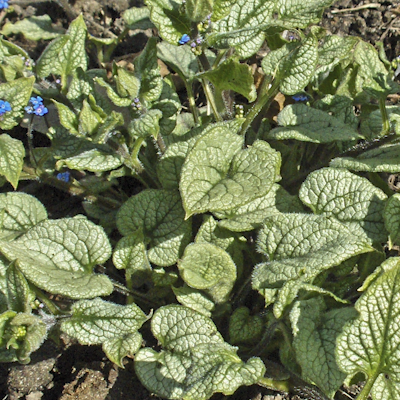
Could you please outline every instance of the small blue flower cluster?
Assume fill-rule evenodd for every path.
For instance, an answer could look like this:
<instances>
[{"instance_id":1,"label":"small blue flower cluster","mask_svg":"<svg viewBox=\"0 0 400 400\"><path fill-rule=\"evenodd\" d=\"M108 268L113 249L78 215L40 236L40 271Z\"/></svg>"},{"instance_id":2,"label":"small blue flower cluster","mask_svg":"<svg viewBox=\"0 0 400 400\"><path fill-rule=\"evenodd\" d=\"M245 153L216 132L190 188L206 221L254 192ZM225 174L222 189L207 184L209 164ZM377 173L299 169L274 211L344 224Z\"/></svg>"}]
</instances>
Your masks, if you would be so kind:
<instances>
[{"instance_id":1,"label":"small blue flower cluster","mask_svg":"<svg viewBox=\"0 0 400 400\"><path fill-rule=\"evenodd\" d=\"M8 101L0 100L0 117L4 115L7 112L9 112L13 109Z\"/></svg>"},{"instance_id":2,"label":"small blue flower cluster","mask_svg":"<svg viewBox=\"0 0 400 400\"><path fill-rule=\"evenodd\" d=\"M70 174L67 170L67 172L59 173L57 174L56 178L61 181L68 183L70 180Z\"/></svg>"},{"instance_id":3,"label":"small blue flower cluster","mask_svg":"<svg viewBox=\"0 0 400 400\"><path fill-rule=\"evenodd\" d=\"M141 110L142 106L140 102L140 99L136 97L133 100L133 102L131 104L132 107L137 110Z\"/></svg>"},{"instance_id":4,"label":"small blue flower cluster","mask_svg":"<svg viewBox=\"0 0 400 400\"><path fill-rule=\"evenodd\" d=\"M202 43L203 41L202 37L198 37L197 39L192 42L190 46L193 48L194 48Z\"/></svg>"},{"instance_id":5,"label":"small blue flower cluster","mask_svg":"<svg viewBox=\"0 0 400 400\"><path fill-rule=\"evenodd\" d=\"M25 111L29 114L34 114L38 116L42 116L48 113L48 109L44 106L43 101L43 99L39 96L35 97L31 97L29 101L30 105L29 105L25 107Z\"/></svg>"},{"instance_id":6,"label":"small blue flower cluster","mask_svg":"<svg viewBox=\"0 0 400 400\"><path fill-rule=\"evenodd\" d=\"M8 0L0 0L0 10L3 9L7 9L9 6L8 2L10 1Z\"/></svg>"}]
</instances>

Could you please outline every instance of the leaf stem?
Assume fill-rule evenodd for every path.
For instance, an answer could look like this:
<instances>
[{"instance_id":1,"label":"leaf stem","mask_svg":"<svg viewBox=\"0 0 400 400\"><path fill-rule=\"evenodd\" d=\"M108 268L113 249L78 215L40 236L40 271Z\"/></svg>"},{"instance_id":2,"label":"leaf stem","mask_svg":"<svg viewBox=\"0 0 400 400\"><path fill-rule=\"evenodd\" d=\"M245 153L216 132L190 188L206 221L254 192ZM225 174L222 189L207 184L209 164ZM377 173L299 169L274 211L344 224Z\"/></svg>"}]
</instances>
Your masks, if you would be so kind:
<instances>
[{"instance_id":1,"label":"leaf stem","mask_svg":"<svg viewBox=\"0 0 400 400\"><path fill-rule=\"evenodd\" d=\"M184 81L188 97L189 105L192 114L194 119L195 124L198 125L199 123L199 117L197 108L195 102L193 91L192 83L190 80L188 83L184 77L182 77L183 81Z\"/></svg>"},{"instance_id":2,"label":"leaf stem","mask_svg":"<svg viewBox=\"0 0 400 400\"><path fill-rule=\"evenodd\" d=\"M391 127L388 115L384 98L380 98L379 101L379 108L381 113L382 121L382 128L381 135L384 136L389 134Z\"/></svg>"},{"instance_id":3,"label":"leaf stem","mask_svg":"<svg viewBox=\"0 0 400 400\"><path fill-rule=\"evenodd\" d=\"M121 33L122 34L118 35L117 40L109 45L108 45L106 49L103 53L103 58L102 62L104 63L109 62L112 54L116 48L122 41L125 38L129 31L129 28L125 27Z\"/></svg>"},{"instance_id":4,"label":"leaf stem","mask_svg":"<svg viewBox=\"0 0 400 400\"><path fill-rule=\"evenodd\" d=\"M144 141L144 137L140 137L135 140L131 154L130 160L132 164L132 166L138 174L144 171L144 169L138 158L138 155L142 145Z\"/></svg>"},{"instance_id":5,"label":"leaf stem","mask_svg":"<svg viewBox=\"0 0 400 400\"><path fill-rule=\"evenodd\" d=\"M251 351L252 356L257 356L261 355L270 342L278 326L278 322L276 321L270 324L265 331L260 341L259 342Z\"/></svg>"},{"instance_id":6,"label":"leaf stem","mask_svg":"<svg viewBox=\"0 0 400 400\"><path fill-rule=\"evenodd\" d=\"M258 385L277 391L284 392L289 392L290 387L289 382L288 380L275 380L270 378L264 377L257 382Z\"/></svg>"},{"instance_id":7,"label":"leaf stem","mask_svg":"<svg viewBox=\"0 0 400 400\"><path fill-rule=\"evenodd\" d=\"M34 154L33 137L32 130L33 132L33 115L31 115L30 119L28 124L27 137L29 152L29 157L32 164L36 169L37 167L37 161Z\"/></svg>"},{"instance_id":8,"label":"leaf stem","mask_svg":"<svg viewBox=\"0 0 400 400\"><path fill-rule=\"evenodd\" d=\"M149 299L145 294L131 288L129 288L119 283L112 279L111 278L114 288L115 288L122 293L126 295L128 295L128 299L130 296L133 300L136 299L143 302L152 307L157 308L160 306L160 305L150 300ZM131 299L128 304L132 304L133 302Z\"/></svg>"},{"instance_id":9,"label":"leaf stem","mask_svg":"<svg viewBox=\"0 0 400 400\"><path fill-rule=\"evenodd\" d=\"M268 107L278 92L280 83L278 79L274 81L269 89L268 88L270 81L264 76L260 91L260 95L256 102L253 106L248 113L239 133L240 135L245 135L248 129L256 117L261 111L264 107Z\"/></svg>"},{"instance_id":10,"label":"leaf stem","mask_svg":"<svg viewBox=\"0 0 400 400\"><path fill-rule=\"evenodd\" d=\"M223 120L218 111L214 96L211 89L209 82L204 79L201 79L201 81L207 100L211 107L216 120L216 121L220 122Z\"/></svg>"},{"instance_id":11,"label":"leaf stem","mask_svg":"<svg viewBox=\"0 0 400 400\"><path fill-rule=\"evenodd\" d=\"M84 187L79 184L79 182L74 179L69 183L61 181L54 176L48 174L37 169L23 165L23 171L34 179L38 178L44 183L70 194L70 195L83 197L85 199L91 202L97 202L109 208L114 209L118 209L121 205L121 201L115 199L90 192Z\"/></svg>"},{"instance_id":12,"label":"leaf stem","mask_svg":"<svg viewBox=\"0 0 400 400\"><path fill-rule=\"evenodd\" d=\"M366 383L361 391L358 395L356 399L357 400L367 400L367 399L374 384L379 374L380 373L375 372L375 374L371 377L367 379Z\"/></svg>"},{"instance_id":13,"label":"leaf stem","mask_svg":"<svg viewBox=\"0 0 400 400\"><path fill-rule=\"evenodd\" d=\"M36 297L44 304L51 313L51 314L56 315L66 314L66 312L64 312L55 305L39 288L32 284L30 284L30 289L34 292Z\"/></svg>"},{"instance_id":14,"label":"leaf stem","mask_svg":"<svg viewBox=\"0 0 400 400\"><path fill-rule=\"evenodd\" d=\"M225 50L220 50L213 64L212 69L214 69L218 66L222 59L228 51L227 49Z\"/></svg>"},{"instance_id":15,"label":"leaf stem","mask_svg":"<svg viewBox=\"0 0 400 400\"><path fill-rule=\"evenodd\" d=\"M211 107L216 120L216 121L220 122L223 121L223 120L218 111L218 108L215 99L214 95L211 89L210 84L207 79L201 78L200 80L208 103ZM207 71L211 69L211 67L207 58L204 53L201 53L198 57L199 65L201 72Z\"/></svg>"}]
</instances>

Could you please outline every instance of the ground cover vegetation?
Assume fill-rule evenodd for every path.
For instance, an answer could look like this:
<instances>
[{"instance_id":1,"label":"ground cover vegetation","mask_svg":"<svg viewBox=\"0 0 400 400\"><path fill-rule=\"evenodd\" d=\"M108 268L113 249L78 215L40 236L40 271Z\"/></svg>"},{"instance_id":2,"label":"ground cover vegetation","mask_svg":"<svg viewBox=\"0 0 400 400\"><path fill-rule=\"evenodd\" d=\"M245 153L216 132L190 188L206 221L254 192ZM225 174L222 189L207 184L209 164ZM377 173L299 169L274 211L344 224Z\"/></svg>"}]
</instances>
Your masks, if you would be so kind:
<instances>
[{"instance_id":1,"label":"ground cover vegetation","mask_svg":"<svg viewBox=\"0 0 400 400\"><path fill-rule=\"evenodd\" d=\"M83 16L76 17L66 31L54 28L48 16L29 17L14 24L3 24L0 42L0 176L3 189L0 198L0 361L27 363L47 338L56 340L62 331L85 345L100 345L109 359L121 367L132 357L136 376L149 391L167 399L206 400L215 393L232 394L241 386L258 385L285 392L297 391L315 399L332 399L343 384L366 381L357 399L400 399L400 338L397 333L400 322L400 195L395 184L389 187L384 177L400 172L400 107L386 105L387 96L399 93L397 59L387 60L382 44L375 47L357 37L333 35L317 24L332 0L185 0L147 0L145 7L128 9L123 15L126 27L118 38L101 38L88 34ZM20 190L31 180L82 198L83 214L52 219L38 199ZM113 53L130 29L150 29L156 33L131 65L113 60ZM7 38L17 34L49 42L38 59L32 60L27 52ZM249 68L250 60L259 59L260 69ZM175 92L178 84L185 88L184 98ZM173 73L161 73L161 64Z\"/></svg>"}]
</instances>

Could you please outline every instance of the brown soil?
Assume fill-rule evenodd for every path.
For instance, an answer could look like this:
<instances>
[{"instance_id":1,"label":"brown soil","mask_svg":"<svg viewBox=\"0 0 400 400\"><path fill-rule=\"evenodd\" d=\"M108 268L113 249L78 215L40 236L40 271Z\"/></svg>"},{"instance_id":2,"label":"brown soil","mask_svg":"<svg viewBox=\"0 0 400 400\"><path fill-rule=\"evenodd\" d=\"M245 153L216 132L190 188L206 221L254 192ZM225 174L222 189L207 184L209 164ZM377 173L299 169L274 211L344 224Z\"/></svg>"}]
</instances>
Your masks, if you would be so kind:
<instances>
[{"instance_id":1,"label":"brown soil","mask_svg":"<svg viewBox=\"0 0 400 400\"><path fill-rule=\"evenodd\" d=\"M58 346L48 339L40 350L33 354L30 365L0 364L0 399L53 400L135 400L156 399L138 381L133 370L132 361L128 360L124 369L119 368L106 358L100 347L84 347L65 339ZM400 0L374 2L372 1L343 0L338 2L326 12L322 25L334 34L355 35L373 43L382 40L389 61L400 54ZM78 0L70 2L70 9L64 10L56 2L16 0L13 5L15 12L6 16L6 20L14 22L25 17L33 15L49 14L55 23L66 28L71 20L82 11L91 34L98 36L109 37L119 34L122 24L120 14L129 7L143 5L142 0ZM259 387L239 388L233 399L274 400L321 399L310 394L301 397L278 394ZM148 32L131 32L127 39L117 50L117 55L140 52L147 40ZM34 60L47 44L34 42L21 38L16 38L17 43L28 50ZM337 395L337 399L343 400L356 397L357 387ZM213 399L221 399L222 395L215 395ZM45 199L40 198L47 205Z\"/></svg>"}]
</instances>

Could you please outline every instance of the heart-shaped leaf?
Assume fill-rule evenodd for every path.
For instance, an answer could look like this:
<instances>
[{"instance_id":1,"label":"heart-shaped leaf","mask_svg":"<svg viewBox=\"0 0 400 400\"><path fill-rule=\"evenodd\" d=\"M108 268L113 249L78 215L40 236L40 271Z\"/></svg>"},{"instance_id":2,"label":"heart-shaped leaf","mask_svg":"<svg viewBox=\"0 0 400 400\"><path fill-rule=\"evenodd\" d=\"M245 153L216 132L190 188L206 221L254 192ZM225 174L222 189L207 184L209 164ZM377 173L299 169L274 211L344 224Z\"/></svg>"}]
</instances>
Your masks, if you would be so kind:
<instances>
[{"instance_id":1,"label":"heart-shaped leaf","mask_svg":"<svg viewBox=\"0 0 400 400\"><path fill-rule=\"evenodd\" d=\"M257 265L253 274L253 288L258 289L271 289L275 290L282 287L286 281L295 280L311 283L318 274L331 267L339 264L345 260L358 254L373 251L372 247L367 239L355 235L343 224L331 217L292 213L294 214L274 214L266 218L264 226L260 231L258 239L258 250L268 257L270 261Z\"/></svg>"},{"instance_id":2,"label":"heart-shaped leaf","mask_svg":"<svg viewBox=\"0 0 400 400\"><path fill-rule=\"evenodd\" d=\"M312 209L314 213L334 216L340 221L344 223L352 230L359 230L374 242L381 242L387 239L383 218L383 212L387 196L379 189L374 186L366 179L358 176L346 170L330 168L324 168L310 174L302 185L299 194L299 196L303 203Z\"/></svg>"},{"instance_id":3,"label":"heart-shaped leaf","mask_svg":"<svg viewBox=\"0 0 400 400\"><path fill-rule=\"evenodd\" d=\"M219 211L228 210L245 204L268 193L274 183L280 179L279 173L280 165L280 155L264 141L257 141L249 148L242 150L243 138L222 127L216 127L199 138L187 157L182 168L180 187L183 203L187 218L194 214L209 211Z\"/></svg>"},{"instance_id":4,"label":"heart-shaped leaf","mask_svg":"<svg viewBox=\"0 0 400 400\"><path fill-rule=\"evenodd\" d=\"M118 304L114 304L97 298L92 300L83 300L74 304L72 308L72 316L68 319L63 321L60 328L70 336L78 339L81 344L87 345L102 344L103 350L110 359L121 367L123 367L122 360L127 355L133 356L140 348L142 341L142 337L137 331L148 318L136 304L132 304L124 306Z\"/></svg>"},{"instance_id":5,"label":"heart-shaped leaf","mask_svg":"<svg viewBox=\"0 0 400 400\"><path fill-rule=\"evenodd\" d=\"M335 393L343 383L347 375L340 370L335 359L335 343L338 336L342 331L345 323L354 318L357 314L353 308L347 308L335 309L325 312L325 306L321 298L314 298L309 300L297 301L294 305L290 315L294 339L293 344L296 354L296 358L302 369L302 374L303 378L317 385L329 398L333 398Z\"/></svg>"},{"instance_id":6,"label":"heart-shaped leaf","mask_svg":"<svg viewBox=\"0 0 400 400\"><path fill-rule=\"evenodd\" d=\"M139 231L143 233L146 243L148 243L148 257L150 261L160 266L166 266L173 265L178 259L182 251L189 241L191 232L191 221L184 221L184 211L182 207L181 199L178 192L174 191L147 189L132 197L121 207L117 215L117 226L120 232L125 236L131 235Z\"/></svg>"},{"instance_id":7,"label":"heart-shaped leaf","mask_svg":"<svg viewBox=\"0 0 400 400\"><path fill-rule=\"evenodd\" d=\"M205 290L212 298L217 303L226 301L232 289L236 279L236 267L228 253L219 247L208 243L195 243L186 247L184 254L178 265L182 279L192 288Z\"/></svg>"},{"instance_id":8,"label":"heart-shaped leaf","mask_svg":"<svg viewBox=\"0 0 400 400\"><path fill-rule=\"evenodd\" d=\"M102 228L89 221L81 216L57 220L45 220L35 226L22 236L11 242L0 241L0 248L3 254L10 260L18 259L19 268L27 279L39 287L49 292L73 298L92 298L97 296L110 294L113 289L113 285L106 275L99 275L91 274L94 266L105 262L111 256L111 248L107 237Z\"/></svg>"},{"instance_id":9,"label":"heart-shaped leaf","mask_svg":"<svg viewBox=\"0 0 400 400\"><path fill-rule=\"evenodd\" d=\"M355 308L360 314L353 322L346 325L342 334L338 337L336 355L337 362L340 368L351 377L360 372L366 375L367 381L360 396L366 399L369 393L374 400L397 400L400 392L400 375L398 367L400 363L400 338L398 334L398 329L400 318L400 265L399 258L391 258L381 265L381 275L369 286L367 290L356 303Z\"/></svg>"},{"instance_id":10,"label":"heart-shaped leaf","mask_svg":"<svg viewBox=\"0 0 400 400\"><path fill-rule=\"evenodd\" d=\"M226 395L231 394L241 385L250 385L258 381L265 374L265 366L259 358L251 358L245 364L236 354L237 349L225 343L211 320L199 313L183 306L172 305L159 308L155 313L152 319L152 333L164 348L159 354L150 348L141 349L135 356L135 370L142 383L152 392L169 399L200 400L207 400L213 393L221 392Z\"/></svg>"}]
</instances>

